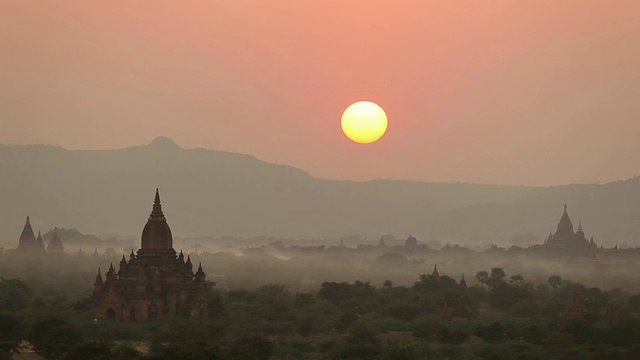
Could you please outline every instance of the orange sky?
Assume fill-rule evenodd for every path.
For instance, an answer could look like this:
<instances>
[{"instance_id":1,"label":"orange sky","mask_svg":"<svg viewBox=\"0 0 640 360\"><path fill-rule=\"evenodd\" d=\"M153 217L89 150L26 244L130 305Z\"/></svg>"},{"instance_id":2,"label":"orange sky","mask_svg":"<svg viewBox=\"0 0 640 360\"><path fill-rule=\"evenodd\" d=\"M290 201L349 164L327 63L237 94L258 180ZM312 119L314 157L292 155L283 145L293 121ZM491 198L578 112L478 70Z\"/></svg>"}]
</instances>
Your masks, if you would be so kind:
<instances>
[{"instance_id":1,"label":"orange sky","mask_svg":"<svg viewBox=\"0 0 640 360\"><path fill-rule=\"evenodd\" d=\"M534 185L610 181L640 174L640 23L640 2L634 1L347 1L105 1L53 1L7 0L0 4L0 143L48 143L74 149L108 149L147 143L157 136L168 136L184 147L203 147L251 154L266 161L294 165L320 177L346 179L399 178L422 180ZM340 114L351 102L364 99L377 102L388 112L388 133L378 142L367 146L352 143L340 132Z\"/></svg>"}]
</instances>

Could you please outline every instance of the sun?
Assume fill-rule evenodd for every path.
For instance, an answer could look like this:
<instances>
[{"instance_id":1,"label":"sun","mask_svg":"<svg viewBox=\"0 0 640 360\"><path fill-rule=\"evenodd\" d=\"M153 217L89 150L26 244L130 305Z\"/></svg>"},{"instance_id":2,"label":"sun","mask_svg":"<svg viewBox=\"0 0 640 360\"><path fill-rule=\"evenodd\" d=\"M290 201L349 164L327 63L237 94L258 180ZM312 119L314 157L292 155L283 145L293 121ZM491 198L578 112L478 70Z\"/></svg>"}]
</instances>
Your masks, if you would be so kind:
<instances>
[{"instance_id":1,"label":"sun","mask_svg":"<svg viewBox=\"0 0 640 360\"><path fill-rule=\"evenodd\" d=\"M388 124L387 116L384 110L377 104L369 101L358 101L346 108L342 115L341 122L341 126L344 133L348 138L357 143L366 144L374 142L381 138L386 132Z\"/></svg>"}]
</instances>

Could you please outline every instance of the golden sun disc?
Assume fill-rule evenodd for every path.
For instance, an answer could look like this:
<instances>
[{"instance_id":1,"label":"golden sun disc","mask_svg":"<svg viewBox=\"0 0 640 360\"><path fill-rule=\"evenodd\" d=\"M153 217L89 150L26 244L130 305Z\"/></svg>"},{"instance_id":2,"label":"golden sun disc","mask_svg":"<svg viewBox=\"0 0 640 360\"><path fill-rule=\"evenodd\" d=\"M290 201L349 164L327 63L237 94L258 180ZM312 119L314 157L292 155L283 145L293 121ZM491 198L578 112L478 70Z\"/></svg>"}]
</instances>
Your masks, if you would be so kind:
<instances>
[{"instance_id":1,"label":"golden sun disc","mask_svg":"<svg viewBox=\"0 0 640 360\"><path fill-rule=\"evenodd\" d=\"M346 108L342 115L341 122L341 126L344 133L348 138L357 143L366 144L374 142L381 138L386 132L388 124L387 116L384 110L377 104L369 101L359 101Z\"/></svg>"}]
</instances>

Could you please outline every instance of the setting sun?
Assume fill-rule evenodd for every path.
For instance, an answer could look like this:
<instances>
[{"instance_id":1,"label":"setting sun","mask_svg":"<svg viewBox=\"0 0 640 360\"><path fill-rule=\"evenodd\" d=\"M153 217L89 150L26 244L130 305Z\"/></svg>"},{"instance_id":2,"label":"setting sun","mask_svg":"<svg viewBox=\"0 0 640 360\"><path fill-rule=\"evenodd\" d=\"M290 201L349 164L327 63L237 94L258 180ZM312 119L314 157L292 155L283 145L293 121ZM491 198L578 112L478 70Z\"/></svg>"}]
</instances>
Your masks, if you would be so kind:
<instances>
[{"instance_id":1,"label":"setting sun","mask_svg":"<svg viewBox=\"0 0 640 360\"><path fill-rule=\"evenodd\" d=\"M342 114L341 123L342 130L348 138L355 142L365 144L374 142L381 138L385 133L387 129L388 121L385 111L378 105L369 101L360 101L350 105Z\"/></svg>"}]
</instances>

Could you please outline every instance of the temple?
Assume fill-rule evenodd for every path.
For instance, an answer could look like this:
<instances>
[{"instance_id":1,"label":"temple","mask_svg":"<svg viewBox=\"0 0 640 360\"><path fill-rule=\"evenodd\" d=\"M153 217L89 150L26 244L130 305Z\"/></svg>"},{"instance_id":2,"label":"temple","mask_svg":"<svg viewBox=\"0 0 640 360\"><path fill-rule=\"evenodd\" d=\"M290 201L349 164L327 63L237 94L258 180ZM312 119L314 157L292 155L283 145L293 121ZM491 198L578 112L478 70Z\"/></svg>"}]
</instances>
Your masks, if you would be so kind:
<instances>
[{"instance_id":1,"label":"temple","mask_svg":"<svg viewBox=\"0 0 640 360\"><path fill-rule=\"evenodd\" d=\"M38 244L31 225L29 216L27 216L25 224L19 240L18 246L16 250L18 252L24 253L25 252L30 252L38 248Z\"/></svg>"},{"instance_id":2,"label":"temple","mask_svg":"<svg viewBox=\"0 0 640 360\"><path fill-rule=\"evenodd\" d=\"M52 252L56 252L60 253L64 252L64 247L62 242L57 232L55 230L52 238L49 242L47 246L47 251ZM38 238L40 239L40 242L42 242L42 239L39 232ZM43 243L42 246L44 246Z\"/></svg>"},{"instance_id":3,"label":"temple","mask_svg":"<svg viewBox=\"0 0 640 360\"><path fill-rule=\"evenodd\" d=\"M207 302L208 294L205 280L206 276L200 265L195 273L189 255L186 260L182 252L178 256L174 250L171 230L162 211L159 192L156 188L155 200L152 211L143 230L141 238L141 247L136 254L132 251L127 262L124 255L120 261L118 271L111 265L103 278L100 268L96 276L92 301L92 308L95 317L99 319L117 319L121 321L143 321L167 314L189 317L205 317L207 313Z\"/></svg>"},{"instance_id":4,"label":"temple","mask_svg":"<svg viewBox=\"0 0 640 360\"><path fill-rule=\"evenodd\" d=\"M437 268L437 263L435 266L434 264L434 269L431 275L432 277L432 278L436 279L440 278L440 275Z\"/></svg>"},{"instance_id":5,"label":"temple","mask_svg":"<svg viewBox=\"0 0 640 360\"><path fill-rule=\"evenodd\" d=\"M544 244L547 247L559 250L566 250L572 252L586 252L597 247L592 236L589 242L588 241L582 228L582 224L580 221L577 231L574 232L574 228L567 211L567 206L565 203L564 207L564 211L559 222L555 234L550 234Z\"/></svg>"},{"instance_id":6,"label":"temple","mask_svg":"<svg viewBox=\"0 0 640 360\"><path fill-rule=\"evenodd\" d=\"M18 254L27 254L30 256L35 256L45 253L45 246L41 232L39 230L36 238L30 222L30 217L27 216L25 224L18 242L18 247L14 250ZM64 248L62 240L55 231L52 239L47 246L47 252L52 253L57 253L61 254L64 253Z\"/></svg>"}]
</instances>

